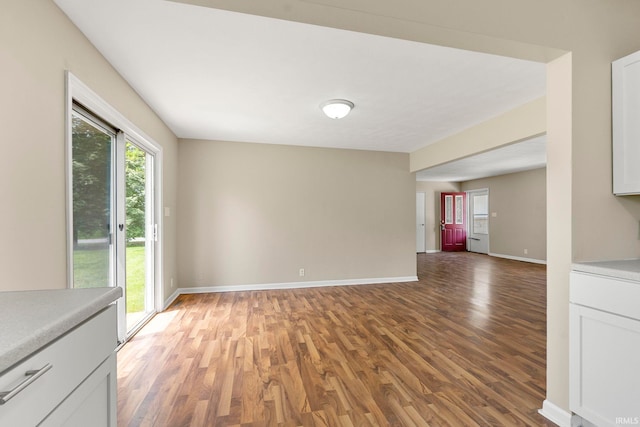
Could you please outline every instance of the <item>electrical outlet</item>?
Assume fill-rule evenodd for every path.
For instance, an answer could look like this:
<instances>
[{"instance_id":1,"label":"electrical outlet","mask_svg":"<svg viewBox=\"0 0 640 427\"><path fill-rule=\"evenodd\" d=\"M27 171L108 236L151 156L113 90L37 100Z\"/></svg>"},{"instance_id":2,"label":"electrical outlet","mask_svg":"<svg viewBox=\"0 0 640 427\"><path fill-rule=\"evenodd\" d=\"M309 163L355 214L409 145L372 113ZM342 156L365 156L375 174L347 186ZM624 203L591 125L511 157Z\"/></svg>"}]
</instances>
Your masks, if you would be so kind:
<instances>
[{"instance_id":1,"label":"electrical outlet","mask_svg":"<svg viewBox=\"0 0 640 427\"><path fill-rule=\"evenodd\" d=\"M300 268L299 271L299 275L300 277L304 277L305 275L305 270L304 268Z\"/></svg>"},{"instance_id":2,"label":"electrical outlet","mask_svg":"<svg viewBox=\"0 0 640 427\"><path fill-rule=\"evenodd\" d=\"M524 254L527 255L528 253L528 249L524 249Z\"/></svg>"}]
</instances>

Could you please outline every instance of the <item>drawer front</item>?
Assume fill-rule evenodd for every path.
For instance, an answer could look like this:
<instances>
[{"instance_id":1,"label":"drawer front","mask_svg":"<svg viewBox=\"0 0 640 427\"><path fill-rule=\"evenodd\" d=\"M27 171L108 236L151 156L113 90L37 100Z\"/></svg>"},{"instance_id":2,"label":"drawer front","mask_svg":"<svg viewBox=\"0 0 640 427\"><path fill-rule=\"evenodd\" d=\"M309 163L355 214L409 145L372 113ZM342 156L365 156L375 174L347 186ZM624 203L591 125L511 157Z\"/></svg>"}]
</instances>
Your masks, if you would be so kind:
<instances>
[{"instance_id":1,"label":"drawer front","mask_svg":"<svg viewBox=\"0 0 640 427\"><path fill-rule=\"evenodd\" d=\"M25 372L32 370L39 370L49 363L52 367L5 404L0 405L0 425L23 426L35 426L43 419L61 402L114 351L117 344L116 325L116 307L113 304L16 366L0 377L0 390L9 391L26 379Z\"/></svg>"},{"instance_id":2,"label":"drawer front","mask_svg":"<svg viewBox=\"0 0 640 427\"><path fill-rule=\"evenodd\" d=\"M572 272L570 276L570 301L573 303L640 320L640 287L640 283L636 282L585 273L576 272Z\"/></svg>"}]
</instances>

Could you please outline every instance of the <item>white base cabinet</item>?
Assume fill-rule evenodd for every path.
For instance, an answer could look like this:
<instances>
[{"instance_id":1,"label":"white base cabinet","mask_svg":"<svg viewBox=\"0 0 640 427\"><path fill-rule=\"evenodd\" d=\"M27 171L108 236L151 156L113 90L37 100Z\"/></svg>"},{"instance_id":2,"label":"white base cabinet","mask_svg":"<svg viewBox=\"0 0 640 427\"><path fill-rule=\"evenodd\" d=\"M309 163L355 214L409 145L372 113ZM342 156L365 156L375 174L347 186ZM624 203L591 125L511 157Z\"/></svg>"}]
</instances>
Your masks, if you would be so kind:
<instances>
[{"instance_id":1,"label":"white base cabinet","mask_svg":"<svg viewBox=\"0 0 640 427\"><path fill-rule=\"evenodd\" d=\"M50 368L0 407L0 425L16 427L24 426L117 427L116 410L116 361L115 348L117 343L116 328L116 307L111 305L4 373L0 377L0 390L6 391L14 389L27 379L27 372L41 369L46 366Z\"/></svg>"},{"instance_id":2,"label":"white base cabinet","mask_svg":"<svg viewBox=\"0 0 640 427\"><path fill-rule=\"evenodd\" d=\"M640 283L632 281L585 273L571 272L570 288L570 409L575 413L589 422L601 427L640 423Z\"/></svg>"}]
</instances>

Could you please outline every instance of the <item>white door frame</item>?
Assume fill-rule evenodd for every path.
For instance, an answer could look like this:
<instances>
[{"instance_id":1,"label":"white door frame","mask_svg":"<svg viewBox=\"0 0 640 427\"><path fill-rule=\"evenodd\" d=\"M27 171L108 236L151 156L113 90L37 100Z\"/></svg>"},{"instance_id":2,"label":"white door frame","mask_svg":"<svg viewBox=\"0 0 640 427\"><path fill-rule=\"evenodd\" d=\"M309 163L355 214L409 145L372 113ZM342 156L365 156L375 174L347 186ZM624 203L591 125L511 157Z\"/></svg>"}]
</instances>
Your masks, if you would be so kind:
<instances>
[{"instance_id":1,"label":"white door frame","mask_svg":"<svg viewBox=\"0 0 640 427\"><path fill-rule=\"evenodd\" d=\"M426 230L425 226L426 222L426 192L416 192L416 253L422 253L426 252Z\"/></svg>"}]
</instances>

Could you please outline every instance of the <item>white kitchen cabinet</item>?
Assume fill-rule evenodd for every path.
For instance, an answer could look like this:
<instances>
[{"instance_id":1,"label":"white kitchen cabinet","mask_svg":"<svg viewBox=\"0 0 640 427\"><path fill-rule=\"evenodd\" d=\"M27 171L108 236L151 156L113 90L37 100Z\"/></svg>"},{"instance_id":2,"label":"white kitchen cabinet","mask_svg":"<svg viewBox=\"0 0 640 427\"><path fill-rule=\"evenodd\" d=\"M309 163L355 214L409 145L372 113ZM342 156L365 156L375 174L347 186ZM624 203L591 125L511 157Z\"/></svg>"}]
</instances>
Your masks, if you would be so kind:
<instances>
[{"instance_id":1,"label":"white kitchen cabinet","mask_svg":"<svg viewBox=\"0 0 640 427\"><path fill-rule=\"evenodd\" d=\"M612 127L613 149L613 193L617 195L627 195L640 194L640 149L640 51L612 62Z\"/></svg>"},{"instance_id":2,"label":"white kitchen cabinet","mask_svg":"<svg viewBox=\"0 0 640 427\"><path fill-rule=\"evenodd\" d=\"M97 427L113 427L117 426L116 403L116 392L117 388L116 375L116 356L113 352L92 374L83 381L79 387L60 404L39 426L44 427L84 427L88 426Z\"/></svg>"},{"instance_id":3,"label":"white kitchen cabinet","mask_svg":"<svg viewBox=\"0 0 640 427\"><path fill-rule=\"evenodd\" d=\"M115 348L117 344L116 325L116 309L114 305L110 305L94 315L6 371L0 375L0 390L5 392L14 389L30 377L25 374L48 367L45 372L0 406L0 425L16 427L23 426L96 426L115 427L117 423L116 414L116 369Z\"/></svg>"},{"instance_id":4,"label":"white kitchen cabinet","mask_svg":"<svg viewBox=\"0 0 640 427\"><path fill-rule=\"evenodd\" d=\"M580 417L595 425L602 427L626 424L640 424L640 370L638 366L640 345L640 282L623 278L602 275L585 272L572 271L570 281L570 410Z\"/></svg>"}]
</instances>

